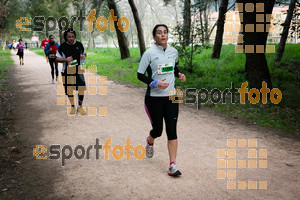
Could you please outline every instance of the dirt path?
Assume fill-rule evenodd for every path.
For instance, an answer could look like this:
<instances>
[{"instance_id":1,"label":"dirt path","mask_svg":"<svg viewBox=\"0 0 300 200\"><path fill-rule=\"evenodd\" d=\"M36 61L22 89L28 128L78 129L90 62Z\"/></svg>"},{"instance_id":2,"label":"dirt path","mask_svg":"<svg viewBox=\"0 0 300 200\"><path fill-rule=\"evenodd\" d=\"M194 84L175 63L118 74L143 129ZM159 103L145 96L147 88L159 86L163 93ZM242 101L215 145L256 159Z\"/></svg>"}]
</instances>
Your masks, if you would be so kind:
<instances>
[{"instance_id":1,"label":"dirt path","mask_svg":"<svg viewBox=\"0 0 300 200\"><path fill-rule=\"evenodd\" d=\"M145 139L151 127L149 120L144 110L144 95L145 89L128 87L109 80L107 84L108 94L104 96L86 96L84 106L108 107L108 115L104 117L96 116L81 116L71 117L66 115L66 106L60 106L56 104L56 85L51 84L50 68L44 58L26 50L25 55L25 66L20 66L16 55L12 55L15 62L13 83L16 89L14 100L15 109L14 113L15 121L14 130L21 137L22 143L19 163L14 165L14 171L10 186L0 197L4 199L170 199L297 199L300 195L300 165L300 142L290 138L284 137L260 127L242 124L232 119L227 119L202 110L197 111L193 108L181 105L178 126L179 145L177 163L183 174L180 178L172 178L167 175L168 162L167 141L165 131L162 137L155 142L155 156L151 159L145 158L139 161L135 158L132 149L130 160L125 160L125 154L121 160L115 160L112 156L112 150L109 150L109 160L104 160L104 149L100 149L99 160L95 160L95 149L90 150L90 159L77 160L73 157L62 166L61 160L36 160L32 153L32 149L37 145L44 145L49 148L51 144L69 145L74 149L76 145L83 145L86 150L89 145L95 145L97 139L102 146L108 138L112 138L111 146L118 144L124 146L128 137L134 147L140 144L145 145ZM217 179L217 149L227 149L227 139L257 139L257 148L236 147L237 159L251 160L247 158L247 149L268 149L267 169L255 168L250 169L236 168L236 181L267 181L267 189L227 189L227 179Z\"/></svg>"}]
</instances>

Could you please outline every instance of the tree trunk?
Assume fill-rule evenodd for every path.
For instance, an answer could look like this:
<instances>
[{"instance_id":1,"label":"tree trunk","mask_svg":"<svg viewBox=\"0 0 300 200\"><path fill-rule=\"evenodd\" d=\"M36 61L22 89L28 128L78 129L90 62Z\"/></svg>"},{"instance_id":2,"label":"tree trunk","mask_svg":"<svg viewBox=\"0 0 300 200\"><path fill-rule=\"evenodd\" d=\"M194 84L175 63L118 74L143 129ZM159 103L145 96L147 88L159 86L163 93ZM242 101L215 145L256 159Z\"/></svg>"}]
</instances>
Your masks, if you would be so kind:
<instances>
[{"instance_id":1,"label":"tree trunk","mask_svg":"<svg viewBox=\"0 0 300 200\"><path fill-rule=\"evenodd\" d=\"M3 39L3 44L2 42L3 46L3 50L5 50L6 44L6 39Z\"/></svg>"},{"instance_id":2,"label":"tree trunk","mask_svg":"<svg viewBox=\"0 0 300 200\"><path fill-rule=\"evenodd\" d=\"M127 39L125 35L125 33L121 32L118 27L117 22L118 21L114 21L114 24L115 30L117 34L118 41L121 57L121 59L125 59L130 57L130 53L128 47L128 43ZM114 11L115 17L116 15L118 20L120 18L115 1L113 0L107 0L108 6L110 10L113 9Z\"/></svg>"},{"instance_id":3,"label":"tree trunk","mask_svg":"<svg viewBox=\"0 0 300 200\"><path fill-rule=\"evenodd\" d=\"M222 0L219 10L219 16L217 22L217 30L215 39L214 44L212 55L212 58L216 58L218 59L220 58L221 48L222 48L223 36L224 29L225 17L226 11L227 13L228 0Z\"/></svg>"},{"instance_id":4,"label":"tree trunk","mask_svg":"<svg viewBox=\"0 0 300 200\"><path fill-rule=\"evenodd\" d=\"M191 0L185 0L184 2L183 21L183 44L184 46L188 46L190 43L190 35L191 19Z\"/></svg>"},{"instance_id":5,"label":"tree trunk","mask_svg":"<svg viewBox=\"0 0 300 200\"><path fill-rule=\"evenodd\" d=\"M177 0L174 0L174 5L173 5L175 10L175 14L176 24L180 23L179 22L178 14L177 9Z\"/></svg>"},{"instance_id":6,"label":"tree trunk","mask_svg":"<svg viewBox=\"0 0 300 200\"><path fill-rule=\"evenodd\" d=\"M272 88L271 78L268 67L266 58L264 53L256 53L256 45L263 45L265 50L268 33L267 30L263 32L256 32L255 24L260 24L256 20L255 3L264 3L264 12L261 13L265 15L267 14L271 14L274 6L275 0L256 0L258 1L252 0L237 0L237 3L242 3L245 9L245 3L253 3L254 7L254 12L244 12L240 11L240 13L243 13L243 20L240 25L243 26L243 30L244 48L247 49L255 48L253 52L245 52L246 58L245 69L246 67L246 75L249 82L249 88L255 88L260 89L262 86L262 82L265 81L268 85L269 88ZM254 31L250 32L245 32L245 25L251 25L251 23L254 27ZM266 24L271 24L267 22Z\"/></svg>"},{"instance_id":7,"label":"tree trunk","mask_svg":"<svg viewBox=\"0 0 300 200\"><path fill-rule=\"evenodd\" d=\"M203 2L199 1L198 0L199 4L199 11L200 25L201 29L200 27L200 32L201 38L200 38L202 46L204 43L204 36L205 38L204 34L204 30L203 19Z\"/></svg>"},{"instance_id":8,"label":"tree trunk","mask_svg":"<svg viewBox=\"0 0 300 200\"><path fill-rule=\"evenodd\" d=\"M141 57L146 50L146 47L144 37L143 31L140 19L139 20L139 16L138 11L134 2L134 0L128 0L129 3L133 14L137 30L138 36L139 45L140 49L140 55Z\"/></svg>"},{"instance_id":9,"label":"tree trunk","mask_svg":"<svg viewBox=\"0 0 300 200\"><path fill-rule=\"evenodd\" d=\"M204 12L204 22L205 30L204 28L205 32L204 30L205 36L204 41L205 43L209 43L209 39L208 34L209 36L208 29L208 17L207 12L206 12L208 8L207 4L206 4Z\"/></svg>"},{"instance_id":10,"label":"tree trunk","mask_svg":"<svg viewBox=\"0 0 300 200\"><path fill-rule=\"evenodd\" d=\"M88 45L87 49L91 49L95 48L95 44L93 31L91 32L89 32L89 38Z\"/></svg>"},{"instance_id":11,"label":"tree trunk","mask_svg":"<svg viewBox=\"0 0 300 200\"><path fill-rule=\"evenodd\" d=\"M289 31L292 18L293 14L295 8L296 0L291 0L290 2L289 9L287 13L287 15L285 21L283 25L284 26L283 29L281 36L280 42L278 46L277 53L275 59L276 62L279 62L281 59L282 58L285 47L285 46ZM295 31L297 31L296 29Z\"/></svg>"},{"instance_id":12,"label":"tree trunk","mask_svg":"<svg viewBox=\"0 0 300 200\"><path fill-rule=\"evenodd\" d=\"M59 33L60 45L64 42L63 33L62 35L62 30L59 30Z\"/></svg>"}]
</instances>

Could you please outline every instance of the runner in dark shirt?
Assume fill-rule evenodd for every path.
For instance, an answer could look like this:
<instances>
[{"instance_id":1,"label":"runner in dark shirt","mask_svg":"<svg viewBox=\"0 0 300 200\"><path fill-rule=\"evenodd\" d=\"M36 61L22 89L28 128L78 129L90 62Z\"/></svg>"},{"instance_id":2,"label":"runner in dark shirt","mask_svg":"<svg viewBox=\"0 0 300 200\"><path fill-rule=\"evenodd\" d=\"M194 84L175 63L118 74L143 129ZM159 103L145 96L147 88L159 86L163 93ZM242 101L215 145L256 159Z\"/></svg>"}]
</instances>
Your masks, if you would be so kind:
<instances>
[{"instance_id":1,"label":"runner in dark shirt","mask_svg":"<svg viewBox=\"0 0 300 200\"><path fill-rule=\"evenodd\" d=\"M83 95L86 88L85 79L82 70L81 66L86 57L86 53L83 46L81 42L76 41L76 32L70 28L64 32L64 36L65 42L60 45L57 52L56 57L56 61L63 63L62 76L65 89L65 94L67 95L71 105L71 109L70 110L69 115L75 115L75 109L74 96L73 94L74 90L78 90L78 104L77 113L80 115L87 115L82 106L84 95Z\"/></svg>"}]
</instances>

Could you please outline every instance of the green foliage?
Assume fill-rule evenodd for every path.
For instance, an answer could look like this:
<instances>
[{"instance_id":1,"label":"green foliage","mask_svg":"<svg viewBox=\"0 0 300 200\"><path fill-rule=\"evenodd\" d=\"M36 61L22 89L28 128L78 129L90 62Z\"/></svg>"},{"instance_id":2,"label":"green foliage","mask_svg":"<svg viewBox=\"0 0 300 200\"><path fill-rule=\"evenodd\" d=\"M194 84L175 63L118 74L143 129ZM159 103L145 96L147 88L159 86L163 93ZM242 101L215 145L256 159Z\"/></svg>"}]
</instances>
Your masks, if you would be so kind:
<instances>
[{"instance_id":1,"label":"green foliage","mask_svg":"<svg viewBox=\"0 0 300 200\"><path fill-rule=\"evenodd\" d=\"M13 1L8 1L6 9L6 13L4 17L3 27L0 30L0 40L6 40L4 39L11 41L14 39L16 40L20 38L20 36L28 36L31 34L28 32L22 32L18 29L16 27L16 20L20 18L21 17L29 17L29 16L26 11L26 9L24 5L24 0L17 0Z\"/></svg>"}]
</instances>

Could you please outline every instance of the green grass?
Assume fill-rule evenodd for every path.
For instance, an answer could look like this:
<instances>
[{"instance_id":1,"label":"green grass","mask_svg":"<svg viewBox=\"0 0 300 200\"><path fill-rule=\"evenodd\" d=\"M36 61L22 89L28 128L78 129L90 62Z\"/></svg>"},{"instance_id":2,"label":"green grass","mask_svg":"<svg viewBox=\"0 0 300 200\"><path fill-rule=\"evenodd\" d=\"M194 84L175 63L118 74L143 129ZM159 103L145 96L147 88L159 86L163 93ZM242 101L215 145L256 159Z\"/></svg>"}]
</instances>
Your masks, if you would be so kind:
<instances>
[{"instance_id":1,"label":"green grass","mask_svg":"<svg viewBox=\"0 0 300 200\"><path fill-rule=\"evenodd\" d=\"M8 90L11 89L7 86L9 86L8 78L7 75L9 68L13 66L13 61L11 57L11 53L10 50L0 50L0 99L3 94L3 92ZM0 123L0 137L2 132L2 131L6 129L5 125L6 121L5 120L1 120ZM0 198L3 194L2 189L5 187L7 186L3 184L5 183L0 183ZM2 157L5 156L6 152L4 151L2 151L0 156ZM0 168L0 174L1 176L4 172L4 170ZM0 140L2 139L1 137Z\"/></svg>"},{"instance_id":2,"label":"green grass","mask_svg":"<svg viewBox=\"0 0 300 200\"><path fill-rule=\"evenodd\" d=\"M2 86L0 89L1 91L5 89L8 84L7 71L8 73L9 67L11 67L13 64L13 60L11 58L11 54L10 50L0 50L0 83Z\"/></svg>"},{"instance_id":3,"label":"green grass","mask_svg":"<svg viewBox=\"0 0 300 200\"><path fill-rule=\"evenodd\" d=\"M244 106L238 103L234 104L215 104L209 103L204 106L210 106L218 112L223 112L235 117L253 123L289 133L299 136L300 125L299 124L299 92L296 90L300 87L299 74L300 52L300 44L287 44L282 61L278 63L274 63L275 54L267 53L266 57L272 79L273 87L281 90L283 94L283 100L277 105L273 104L269 101L266 105L259 103L255 105L247 103ZM221 91L231 86L232 82L236 88L240 87L242 83L246 81L245 62L245 54L235 54L235 45L223 45L221 55L221 59L211 59L212 48L203 49L202 52L194 57L194 73L188 73L188 66L183 66L183 62L180 58L180 70L187 75L187 81L183 83L176 80L176 85L182 88L195 88L199 89L204 88L210 90L217 87ZM88 55L86 65L97 65L98 74L126 83L138 85L146 85L137 79L136 74L140 59L139 48L130 48L130 53L131 57L127 59L121 60L119 50L114 48L98 48L87 51Z\"/></svg>"},{"instance_id":4,"label":"green grass","mask_svg":"<svg viewBox=\"0 0 300 200\"><path fill-rule=\"evenodd\" d=\"M45 56L44 49L42 48L30 48L30 52L31 51L39 55L44 56Z\"/></svg>"},{"instance_id":5,"label":"green grass","mask_svg":"<svg viewBox=\"0 0 300 200\"><path fill-rule=\"evenodd\" d=\"M8 68L9 67L13 65L13 60L11 58L11 54L10 50L0 50L0 76L4 76L7 72Z\"/></svg>"},{"instance_id":6,"label":"green grass","mask_svg":"<svg viewBox=\"0 0 300 200\"><path fill-rule=\"evenodd\" d=\"M136 72L138 68L140 57L139 49L135 48L131 48L130 51L131 57L127 59L123 60L120 59L120 54L118 49L106 48L98 48L96 49L87 51L87 56L86 63L89 67L89 65L97 65L97 70L98 74L126 83L129 83L139 85L144 85L137 78Z\"/></svg>"}]
</instances>

